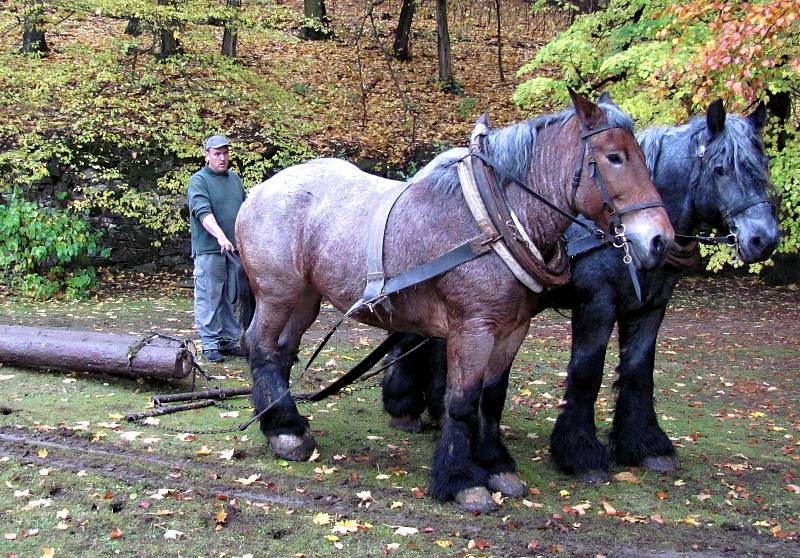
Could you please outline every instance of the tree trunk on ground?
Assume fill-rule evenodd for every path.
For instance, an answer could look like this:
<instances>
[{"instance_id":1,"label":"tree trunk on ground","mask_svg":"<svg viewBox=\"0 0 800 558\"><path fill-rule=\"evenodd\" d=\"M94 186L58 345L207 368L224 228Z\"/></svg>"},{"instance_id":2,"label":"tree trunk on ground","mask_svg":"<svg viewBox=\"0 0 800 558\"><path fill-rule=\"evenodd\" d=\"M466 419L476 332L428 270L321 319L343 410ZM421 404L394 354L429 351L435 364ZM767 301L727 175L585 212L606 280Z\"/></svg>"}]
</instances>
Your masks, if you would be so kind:
<instances>
[{"instance_id":1,"label":"tree trunk on ground","mask_svg":"<svg viewBox=\"0 0 800 558\"><path fill-rule=\"evenodd\" d=\"M304 0L304 9L305 23L300 31L301 38L312 40L319 40L332 38L333 34L330 28L330 20L328 18L324 0Z\"/></svg>"},{"instance_id":2,"label":"tree trunk on ground","mask_svg":"<svg viewBox=\"0 0 800 558\"><path fill-rule=\"evenodd\" d=\"M238 14L232 14L226 22L223 35L221 52L224 57L235 58L236 56L237 38L237 26L236 19ZM241 6L241 0L227 0L227 7L231 9L232 12L238 12L239 7Z\"/></svg>"},{"instance_id":3,"label":"tree trunk on ground","mask_svg":"<svg viewBox=\"0 0 800 558\"><path fill-rule=\"evenodd\" d=\"M95 372L131 377L172 378L184 378L192 371L194 346L189 340L183 342L160 337L142 338L137 336L96 332L19 326L0 325L0 362L29 367Z\"/></svg>"},{"instance_id":4,"label":"tree trunk on ground","mask_svg":"<svg viewBox=\"0 0 800 558\"><path fill-rule=\"evenodd\" d=\"M438 53L438 78L441 83L444 90L449 91L453 91L455 87L453 72L451 49L447 17L448 11L447 4L447 0L436 0L437 41Z\"/></svg>"},{"instance_id":5,"label":"tree trunk on ground","mask_svg":"<svg viewBox=\"0 0 800 558\"><path fill-rule=\"evenodd\" d=\"M26 54L40 52L47 52L49 49L46 42L44 29L42 29L44 14L44 8L43 3L39 0L29 0L22 3L22 23L23 31L21 51Z\"/></svg>"},{"instance_id":6,"label":"tree trunk on ground","mask_svg":"<svg viewBox=\"0 0 800 558\"><path fill-rule=\"evenodd\" d=\"M397 28L396 28L393 52L394 57L399 60L411 60L410 41L411 30L416 0L403 0Z\"/></svg>"}]
</instances>

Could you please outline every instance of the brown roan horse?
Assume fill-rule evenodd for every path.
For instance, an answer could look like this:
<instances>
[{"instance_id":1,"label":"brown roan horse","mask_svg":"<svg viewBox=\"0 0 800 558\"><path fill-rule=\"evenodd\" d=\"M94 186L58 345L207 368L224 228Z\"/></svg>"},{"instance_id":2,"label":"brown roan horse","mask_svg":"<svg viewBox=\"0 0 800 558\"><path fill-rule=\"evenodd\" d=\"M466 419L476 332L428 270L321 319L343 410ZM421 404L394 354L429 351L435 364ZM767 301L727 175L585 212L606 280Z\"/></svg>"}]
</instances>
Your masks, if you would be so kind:
<instances>
[{"instance_id":1,"label":"brown roan horse","mask_svg":"<svg viewBox=\"0 0 800 558\"><path fill-rule=\"evenodd\" d=\"M344 312L359 298L365 288L367 239L371 216L382 197L399 183L364 173L344 160L320 159L286 169L252 189L239 214L236 225L237 245L255 309L243 339L252 374L252 399L260 425L274 453L287 460L306 460L316 445L305 418L300 415L289 393L289 375L304 332L315 320L323 297ZM362 323L384 329L447 339L447 392L441 437L435 450L431 481L431 494L442 502L453 499L471 513L496 509L490 490L517 497L526 492L513 460L500 437L500 422L511 364L527 332L538 295L518 280L496 253L490 252L434 278L390 296L391 309L362 307L351 316ZM571 214L583 213L608 231L613 214L620 216L635 265L646 270L658 266L674 234L632 131L632 120L611 102L597 105L570 91L573 108L489 132L485 152L505 173L522 178L530 188ZM470 153L462 148L443 153L417 174L395 204L386 223L383 253L384 270L389 278L431 260L481 233L464 199L454 163ZM504 186L507 203L542 254L550 254L570 221L512 183Z\"/></svg>"}]
</instances>

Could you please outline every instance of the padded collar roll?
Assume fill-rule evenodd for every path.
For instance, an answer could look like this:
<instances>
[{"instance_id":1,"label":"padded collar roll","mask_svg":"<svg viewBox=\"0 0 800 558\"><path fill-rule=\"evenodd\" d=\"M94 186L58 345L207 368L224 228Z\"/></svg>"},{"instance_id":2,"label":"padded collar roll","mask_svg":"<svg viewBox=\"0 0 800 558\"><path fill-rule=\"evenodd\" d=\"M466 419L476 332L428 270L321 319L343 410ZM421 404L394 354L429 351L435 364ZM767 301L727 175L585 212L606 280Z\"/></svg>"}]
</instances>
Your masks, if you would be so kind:
<instances>
[{"instance_id":1,"label":"padded collar roll","mask_svg":"<svg viewBox=\"0 0 800 558\"><path fill-rule=\"evenodd\" d=\"M569 262L563 245L560 240L550 261L546 261L512 209L508 206L505 195L499 187L493 170L479 157L469 156L459 161L458 172L463 194L472 214L484 235L498 240L490 245L518 280L535 292L540 292L545 288L553 288L566 284L570 277ZM484 115L477 123L471 137L470 153L484 153L484 144L488 129Z\"/></svg>"}]
</instances>

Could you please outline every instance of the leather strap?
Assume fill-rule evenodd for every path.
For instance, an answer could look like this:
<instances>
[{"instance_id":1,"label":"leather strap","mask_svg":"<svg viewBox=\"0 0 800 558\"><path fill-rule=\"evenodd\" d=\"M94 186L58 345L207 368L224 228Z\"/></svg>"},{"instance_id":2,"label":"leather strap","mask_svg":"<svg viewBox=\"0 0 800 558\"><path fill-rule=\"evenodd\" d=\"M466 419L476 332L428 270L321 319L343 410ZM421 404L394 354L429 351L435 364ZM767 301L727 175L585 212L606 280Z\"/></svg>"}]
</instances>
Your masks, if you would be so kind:
<instances>
[{"instance_id":1,"label":"leather strap","mask_svg":"<svg viewBox=\"0 0 800 558\"><path fill-rule=\"evenodd\" d=\"M365 301L371 300L382 293L385 280L383 261L385 230L389 215L397 199L409 188L411 182L407 182L394 187L382 197L371 220L368 234L366 259L367 263L367 282L361 299Z\"/></svg>"}]
</instances>

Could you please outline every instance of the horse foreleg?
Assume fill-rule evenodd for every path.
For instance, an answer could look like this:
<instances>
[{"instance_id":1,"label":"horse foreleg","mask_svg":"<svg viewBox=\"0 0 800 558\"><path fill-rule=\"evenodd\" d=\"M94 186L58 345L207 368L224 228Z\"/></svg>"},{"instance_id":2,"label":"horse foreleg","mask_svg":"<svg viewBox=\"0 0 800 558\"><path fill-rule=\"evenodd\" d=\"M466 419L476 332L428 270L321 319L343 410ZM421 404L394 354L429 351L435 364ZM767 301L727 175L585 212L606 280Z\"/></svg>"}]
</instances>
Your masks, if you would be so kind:
<instances>
[{"instance_id":1,"label":"horse foreleg","mask_svg":"<svg viewBox=\"0 0 800 558\"><path fill-rule=\"evenodd\" d=\"M506 398L511 364L530 326L527 320L523 325L501 342L496 343L483 384L480 407L480 424L479 437L475 459L489 472L488 487L494 491L498 491L507 496L518 497L526 493L526 488L517 474L516 463L503 442L500 427L500 422Z\"/></svg>"},{"instance_id":2,"label":"horse foreleg","mask_svg":"<svg viewBox=\"0 0 800 558\"><path fill-rule=\"evenodd\" d=\"M597 298L593 304L573 309L572 326L572 348L567 377L567 385L564 397L566 403L558 417L550 438L550 452L555 465L564 472L577 475L586 482L594 484L604 482L610 478L608 453L604 445L598 440L594 418L595 404L602 381L603 370L607 346L614 324L614 309L606 307L601 299Z\"/></svg>"},{"instance_id":3,"label":"horse foreleg","mask_svg":"<svg viewBox=\"0 0 800 558\"><path fill-rule=\"evenodd\" d=\"M677 464L674 447L659 425L654 407L653 393L654 387L653 375L656 339L665 311L663 307L634 320L619 320L620 356L619 377L615 385L618 393L613 425L610 437L610 447L615 461L623 465L643 465L650 469L663 472L675 471Z\"/></svg>"},{"instance_id":4,"label":"horse foreleg","mask_svg":"<svg viewBox=\"0 0 800 558\"><path fill-rule=\"evenodd\" d=\"M382 382L382 397L384 410L392 417L391 425L407 432L419 432L422 428L421 416L427 407L432 417L438 421L443 413L443 399L446 380L446 345L444 339L432 339L391 366L384 375ZM419 344L425 338L414 334L407 334L386 358L390 361L399 357Z\"/></svg>"},{"instance_id":5,"label":"horse foreleg","mask_svg":"<svg viewBox=\"0 0 800 558\"><path fill-rule=\"evenodd\" d=\"M455 500L465 510L477 513L491 511L497 508L487 487L489 474L472 457L481 449L476 447L479 437L479 409L484 373L488 365L494 341L491 334L476 327L477 331L451 332L447 342L447 354L448 368L444 415L441 434L435 451L431 477L431 495L442 501Z\"/></svg>"},{"instance_id":6,"label":"horse foreleg","mask_svg":"<svg viewBox=\"0 0 800 558\"><path fill-rule=\"evenodd\" d=\"M270 305L262 300L257 303L253 321L247 333L249 350L249 361L252 378L252 401L257 415L261 415L260 428L269 441L270 446L277 455L285 459L298 461L308 459L316 445L307 420L298 411L289 391L289 375L296 356L302 334L313 322L318 312L320 297L306 291L295 297L295 304Z\"/></svg>"}]
</instances>

